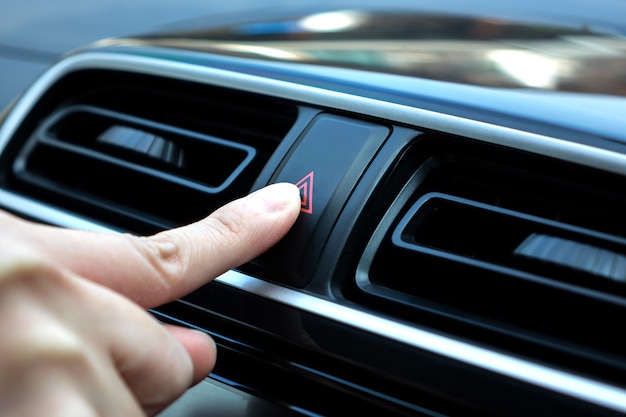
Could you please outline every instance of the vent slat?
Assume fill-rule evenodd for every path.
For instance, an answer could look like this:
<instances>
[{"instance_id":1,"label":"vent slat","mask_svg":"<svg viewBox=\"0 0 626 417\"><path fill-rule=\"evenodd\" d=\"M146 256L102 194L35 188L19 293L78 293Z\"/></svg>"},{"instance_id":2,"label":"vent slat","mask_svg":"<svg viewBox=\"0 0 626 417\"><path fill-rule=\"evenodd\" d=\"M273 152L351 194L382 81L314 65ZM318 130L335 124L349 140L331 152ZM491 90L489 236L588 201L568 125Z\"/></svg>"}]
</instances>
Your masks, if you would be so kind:
<instances>
[{"instance_id":1,"label":"vent slat","mask_svg":"<svg viewBox=\"0 0 626 417\"><path fill-rule=\"evenodd\" d=\"M154 158L168 164L174 165L180 169L184 168L185 164L185 153L177 144L154 134L137 129L120 125L113 125L96 138L96 142L112 145Z\"/></svg>"},{"instance_id":2,"label":"vent slat","mask_svg":"<svg viewBox=\"0 0 626 417\"><path fill-rule=\"evenodd\" d=\"M621 282L626 282L626 256L620 253L590 245L577 242L557 237L533 233L515 250L515 254L531 259L550 263Z\"/></svg>"}]
</instances>

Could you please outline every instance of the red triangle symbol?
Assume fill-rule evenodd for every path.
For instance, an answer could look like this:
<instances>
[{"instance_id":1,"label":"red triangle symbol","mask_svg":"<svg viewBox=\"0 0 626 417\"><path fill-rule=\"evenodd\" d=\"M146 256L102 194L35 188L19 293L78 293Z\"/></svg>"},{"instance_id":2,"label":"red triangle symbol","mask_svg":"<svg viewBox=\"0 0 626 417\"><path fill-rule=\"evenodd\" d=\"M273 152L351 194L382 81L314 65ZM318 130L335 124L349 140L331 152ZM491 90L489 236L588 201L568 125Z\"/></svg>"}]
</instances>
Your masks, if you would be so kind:
<instances>
[{"instance_id":1,"label":"red triangle symbol","mask_svg":"<svg viewBox=\"0 0 626 417\"><path fill-rule=\"evenodd\" d=\"M301 210L299 211L309 214L313 214L313 191L314 171L312 171L300 180L295 184L300 190L301 200Z\"/></svg>"}]
</instances>

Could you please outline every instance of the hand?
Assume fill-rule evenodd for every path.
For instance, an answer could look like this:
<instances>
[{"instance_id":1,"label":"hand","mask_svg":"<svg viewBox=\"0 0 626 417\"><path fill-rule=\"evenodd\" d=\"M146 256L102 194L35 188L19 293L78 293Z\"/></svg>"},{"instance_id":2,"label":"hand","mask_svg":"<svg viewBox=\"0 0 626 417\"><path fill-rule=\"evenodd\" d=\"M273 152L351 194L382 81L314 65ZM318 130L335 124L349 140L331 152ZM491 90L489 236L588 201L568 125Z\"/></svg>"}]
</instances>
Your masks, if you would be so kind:
<instances>
[{"instance_id":1,"label":"hand","mask_svg":"<svg viewBox=\"0 0 626 417\"><path fill-rule=\"evenodd\" d=\"M144 310L176 299L208 282L214 277L257 256L278 241L290 228L299 214L300 200L297 188L290 184L275 184L222 207L202 221L147 237L118 234L104 234L64 229L31 223L0 211L0 416L132 416L155 415L210 372L214 365L216 352L213 342L204 334L187 329L160 324Z\"/></svg>"}]
</instances>

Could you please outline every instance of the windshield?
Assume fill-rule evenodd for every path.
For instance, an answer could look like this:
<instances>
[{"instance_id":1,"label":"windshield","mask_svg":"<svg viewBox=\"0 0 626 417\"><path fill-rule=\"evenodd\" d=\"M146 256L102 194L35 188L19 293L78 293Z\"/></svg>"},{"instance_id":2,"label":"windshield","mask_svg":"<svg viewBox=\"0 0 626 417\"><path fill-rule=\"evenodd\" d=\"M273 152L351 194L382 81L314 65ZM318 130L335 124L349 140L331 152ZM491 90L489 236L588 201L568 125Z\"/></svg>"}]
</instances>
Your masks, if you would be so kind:
<instances>
[{"instance_id":1,"label":"windshield","mask_svg":"<svg viewBox=\"0 0 626 417\"><path fill-rule=\"evenodd\" d=\"M465 84L507 88L520 88L626 96L626 41L621 27L593 17L573 19L556 24L545 17L533 19L493 17L487 15L427 10L380 10L355 8L247 20L234 23L174 31L157 36L160 42L189 48L218 50L225 53L275 60L355 68Z\"/></svg>"}]
</instances>

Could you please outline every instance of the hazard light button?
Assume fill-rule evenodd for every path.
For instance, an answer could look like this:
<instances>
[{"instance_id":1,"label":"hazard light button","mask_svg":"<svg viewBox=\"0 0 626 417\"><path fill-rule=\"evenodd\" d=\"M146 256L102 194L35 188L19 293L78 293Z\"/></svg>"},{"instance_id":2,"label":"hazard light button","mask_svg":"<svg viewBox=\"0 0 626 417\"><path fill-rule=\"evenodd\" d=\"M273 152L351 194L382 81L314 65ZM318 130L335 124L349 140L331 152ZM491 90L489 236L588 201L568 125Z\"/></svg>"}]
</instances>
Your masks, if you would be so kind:
<instances>
[{"instance_id":1,"label":"hazard light button","mask_svg":"<svg viewBox=\"0 0 626 417\"><path fill-rule=\"evenodd\" d=\"M275 279L287 284L299 287L303 287L309 282L331 229L349 196L371 160L390 132L389 127L333 115L321 114L305 130L272 178L271 182L291 182L299 187L301 195L301 213L295 225L280 243L254 262L262 264L263 268L271 271Z\"/></svg>"}]
</instances>

